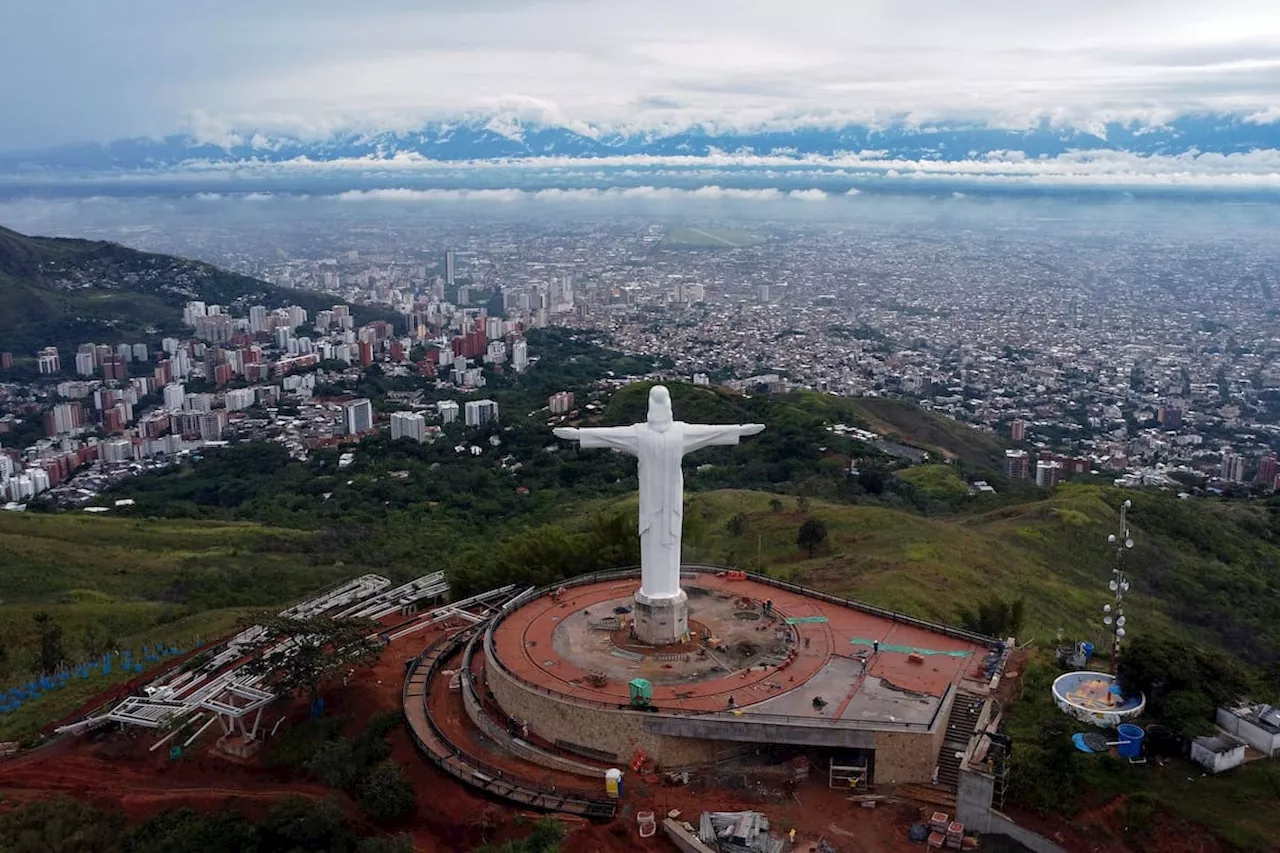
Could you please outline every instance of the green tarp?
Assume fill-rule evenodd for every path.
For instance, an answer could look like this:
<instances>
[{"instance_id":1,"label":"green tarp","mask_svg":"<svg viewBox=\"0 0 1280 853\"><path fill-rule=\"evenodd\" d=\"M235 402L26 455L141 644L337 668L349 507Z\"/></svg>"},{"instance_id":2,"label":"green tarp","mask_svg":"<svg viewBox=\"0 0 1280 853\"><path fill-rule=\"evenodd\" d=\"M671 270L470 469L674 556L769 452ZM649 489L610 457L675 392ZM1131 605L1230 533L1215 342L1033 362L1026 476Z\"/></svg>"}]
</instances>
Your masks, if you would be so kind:
<instances>
[{"instance_id":1,"label":"green tarp","mask_svg":"<svg viewBox=\"0 0 1280 853\"><path fill-rule=\"evenodd\" d=\"M787 625L824 623L828 623L828 617L824 616L805 616L801 617L787 617L785 621Z\"/></svg>"},{"instance_id":2,"label":"green tarp","mask_svg":"<svg viewBox=\"0 0 1280 853\"><path fill-rule=\"evenodd\" d=\"M944 656L956 658L970 657L972 651L942 651L895 645L882 642L879 647L879 652L892 652L908 654L915 653L926 656ZM851 638L850 643L854 645L861 645L870 648L874 645L875 640L860 638Z\"/></svg>"}]
</instances>

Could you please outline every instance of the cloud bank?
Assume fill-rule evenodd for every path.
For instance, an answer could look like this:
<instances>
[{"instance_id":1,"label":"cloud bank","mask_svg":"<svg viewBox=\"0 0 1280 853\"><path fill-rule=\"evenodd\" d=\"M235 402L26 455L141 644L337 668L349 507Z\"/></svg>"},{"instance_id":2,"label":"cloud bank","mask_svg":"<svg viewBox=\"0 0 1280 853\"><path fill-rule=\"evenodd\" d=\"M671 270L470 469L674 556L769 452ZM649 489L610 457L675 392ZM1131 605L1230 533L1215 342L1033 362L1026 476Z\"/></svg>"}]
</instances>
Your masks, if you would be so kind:
<instances>
[{"instance_id":1,"label":"cloud bank","mask_svg":"<svg viewBox=\"0 0 1280 853\"><path fill-rule=\"evenodd\" d=\"M907 159L884 156L884 152L868 151L827 156L761 156L720 152L704 157L633 155L595 158L543 157L464 161L434 161L415 154L401 154L391 158L350 158L320 161L303 158L285 161L191 161L178 170L159 170L151 174L130 174L129 180L170 180L176 177L196 178L221 185L302 177L345 181L356 193L437 192L458 194L458 199L481 199L529 187L551 199L558 192L603 192L653 197L691 192L707 199L759 192L758 184L792 184L788 190L801 200L822 201L829 182L846 182L838 191L856 194L859 182L966 182L997 185L1108 187L1178 187L1208 189L1280 189L1280 150L1267 149L1235 154L1197 153L1164 156L1105 150L1079 151L1053 157L1030 157L1016 150L959 160ZM405 181L460 184L466 189L401 188ZM395 184L389 189L370 188L370 184Z\"/></svg>"},{"instance_id":2,"label":"cloud bank","mask_svg":"<svg viewBox=\"0 0 1280 853\"><path fill-rule=\"evenodd\" d=\"M471 0L467 1L337 0L223 0L214 4L175 3L170 0L64 0L58 3L8 3L0 31L1 150L188 130L211 143L278 130L318 138L339 130L414 129L428 119L486 116L494 135L517 133L517 120L568 127L590 135L604 127L649 130L832 126L907 115L918 121L972 117L1015 128L1042 119L1082 127L1100 127L1111 118L1157 122L1192 111L1231 111L1274 123L1280 101L1280 5L1271 0L1116 0L1103 4L984 0L980 9L952 0L699 0L598 0Z\"/></svg>"}]
</instances>

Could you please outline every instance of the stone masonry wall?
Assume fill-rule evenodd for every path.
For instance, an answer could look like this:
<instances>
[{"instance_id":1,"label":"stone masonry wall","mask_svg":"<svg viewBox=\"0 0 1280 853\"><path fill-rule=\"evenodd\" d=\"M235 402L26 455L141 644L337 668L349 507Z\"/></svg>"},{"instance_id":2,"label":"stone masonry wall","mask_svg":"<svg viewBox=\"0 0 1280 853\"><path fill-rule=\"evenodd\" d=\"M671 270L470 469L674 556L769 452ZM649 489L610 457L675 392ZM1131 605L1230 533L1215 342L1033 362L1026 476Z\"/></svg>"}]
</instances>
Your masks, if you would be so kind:
<instances>
[{"instance_id":1,"label":"stone masonry wall","mask_svg":"<svg viewBox=\"0 0 1280 853\"><path fill-rule=\"evenodd\" d=\"M499 705L511 716L528 722L531 731L548 741L562 740L615 754L620 763L627 762L636 751L641 749L661 767L691 766L716 760L723 745L715 742L647 733L644 729L645 712L595 707L548 695L527 687L491 662L485 668L487 683Z\"/></svg>"},{"instance_id":2,"label":"stone masonry wall","mask_svg":"<svg viewBox=\"0 0 1280 853\"><path fill-rule=\"evenodd\" d=\"M875 783L882 784L930 783L945 733L945 725L939 724L936 732L931 735L926 733L888 732L879 731L875 733Z\"/></svg>"}]
</instances>

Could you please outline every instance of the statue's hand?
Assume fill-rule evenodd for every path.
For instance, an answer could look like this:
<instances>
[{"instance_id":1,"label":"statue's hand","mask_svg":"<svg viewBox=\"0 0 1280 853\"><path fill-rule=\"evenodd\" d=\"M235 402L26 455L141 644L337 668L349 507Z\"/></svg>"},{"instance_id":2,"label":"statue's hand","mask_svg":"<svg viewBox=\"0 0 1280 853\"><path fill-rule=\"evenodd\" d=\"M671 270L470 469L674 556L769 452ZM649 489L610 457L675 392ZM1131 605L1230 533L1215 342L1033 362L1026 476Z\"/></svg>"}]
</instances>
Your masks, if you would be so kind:
<instances>
[{"instance_id":1,"label":"statue's hand","mask_svg":"<svg viewBox=\"0 0 1280 853\"><path fill-rule=\"evenodd\" d=\"M765 429L765 425L761 424L747 424L739 426L739 432L740 436L748 436L757 434L761 432Z\"/></svg>"},{"instance_id":2,"label":"statue's hand","mask_svg":"<svg viewBox=\"0 0 1280 853\"><path fill-rule=\"evenodd\" d=\"M579 428L561 427L559 428L554 428L553 433L558 437L567 440L579 440Z\"/></svg>"}]
</instances>

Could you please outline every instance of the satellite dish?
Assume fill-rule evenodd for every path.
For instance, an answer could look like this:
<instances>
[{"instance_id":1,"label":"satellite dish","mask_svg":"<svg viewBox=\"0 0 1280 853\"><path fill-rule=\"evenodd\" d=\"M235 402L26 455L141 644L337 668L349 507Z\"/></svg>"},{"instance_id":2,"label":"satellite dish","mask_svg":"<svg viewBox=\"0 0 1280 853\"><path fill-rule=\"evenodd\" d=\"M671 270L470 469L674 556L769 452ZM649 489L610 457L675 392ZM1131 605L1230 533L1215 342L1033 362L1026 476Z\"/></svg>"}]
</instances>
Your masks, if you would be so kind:
<instances>
[{"instance_id":1,"label":"satellite dish","mask_svg":"<svg viewBox=\"0 0 1280 853\"><path fill-rule=\"evenodd\" d=\"M1105 625L1111 625L1114 619L1110 616L1106 616L1103 621Z\"/></svg>"},{"instance_id":2,"label":"satellite dish","mask_svg":"<svg viewBox=\"0 0 1280 853\"><path fill-rule=\"evenodd\" d=\"M1109 582L1108 586L1111 591L1117 590L1119 586L1115 579Z\"/></svg>"},{"instance_id":3,"label":"satellite dish","mask_svg":"<svg viewBox=\"0 0 1280 853\"><path fill-rule=\"evenodd\" d=\"M1103 612L1106 613L1110 613L1113 607L1109 604L1104 604L1103 608Z\"/></svg>"},{"instance_id":4,"label":"satellite dish","mask_svg":"<svg viewBox=\"0 0 1280 853\"><path fill-rule=\"evenodd\" d=\"M1131 500L1127 499L1124 502L1123 506L1127 509L1127 508L1131 508L1132 505Z\"/></svg>"},{"instance_id":5,"label":"satellite dish","mask_svg":"<svg viewBox=\"0 0 1280 853\"><path fill-rule=\"evenodd\" d=\"M1123 627L1126 622L1126 618L1122 615L1116 619L1117 626Z\"/></svg>"},{"instance_id":6,"label":"satellite dish","mask_svg":"<svg viewBox=\"0 0 1280 853\"><path fill-rule=\"evenodd\" d=\"M1130 585L1128 581L1124 581L1121 585L1121 589L1125 591L1129 591Z\"/></svg>"},{"instance_id":7,"label":"satellite dish","mask_svg":"<svg viewBox=\"0 0 1280 853\"><path fill-rule=\"evenodd\" d=\"M1119 626L1116 630L1116 634L1117 638L1123 638L1126 634L1124 628L1119 628Z\"/></svg>"},{"instance_id":8,"label":"satellite dish","mask_svg":"<svg viewBox=\"0 0 1280 853\"><path fill-rule=\"evenodd\" d=\"M1134 540L1128 538L1125 542L1125 547L1130 549L1134 547Z\"/></svg>"},{"instance_id":9,"label":"satellite dish","mask_svg":"<svg viewBox=\"0 0 1280 853\"><path fill-rule=\"evenodd\" d=\"M1107 540L1109 544L1114 544L1116 540L1116 536L1113 534L1109 534Z\"/></svg>"}]
</instances>

